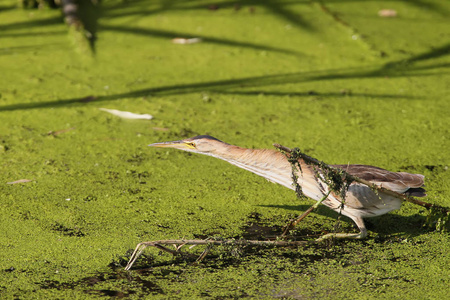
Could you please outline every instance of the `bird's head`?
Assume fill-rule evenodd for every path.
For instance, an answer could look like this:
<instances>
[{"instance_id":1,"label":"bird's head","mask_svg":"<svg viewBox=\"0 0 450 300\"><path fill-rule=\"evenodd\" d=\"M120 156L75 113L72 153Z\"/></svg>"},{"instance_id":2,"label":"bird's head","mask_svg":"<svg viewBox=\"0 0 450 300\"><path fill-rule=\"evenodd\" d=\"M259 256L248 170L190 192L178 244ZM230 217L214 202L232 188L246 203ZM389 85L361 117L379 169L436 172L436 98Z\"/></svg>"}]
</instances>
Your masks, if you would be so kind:
<instances>
[{"instance_id":1,"label":"bird's head","mask_svg":"<svg viewBox=\"0 0 450 300\"><path fill-rule=\"evenodd\" d=\"M163 142L150 144L149 146L153 147L168 148L173 148L185 151L214 156L215 152L220 149L229 145L211 136L205 135L201 135L194 137L190 138L176 141Z\"/></svg>"}]
</instances>

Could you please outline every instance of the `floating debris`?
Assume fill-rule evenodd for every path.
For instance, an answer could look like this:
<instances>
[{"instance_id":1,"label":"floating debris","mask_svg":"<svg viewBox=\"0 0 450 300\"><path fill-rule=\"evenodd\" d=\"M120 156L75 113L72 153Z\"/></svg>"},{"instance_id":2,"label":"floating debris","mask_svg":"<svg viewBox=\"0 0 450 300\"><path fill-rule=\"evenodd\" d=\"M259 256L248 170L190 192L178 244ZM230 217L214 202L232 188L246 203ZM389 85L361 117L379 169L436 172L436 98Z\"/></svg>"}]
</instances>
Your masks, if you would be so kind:
<instances>
[{"instance_id":1,"label":"floating debris","mask_svg":"<svg viewBox=\"0 0 450 300\"><path fill-rule=\"evenodd\" d=\"M177 44L191 44L203 42L201 38L188 38L190 39L184 38L174 38L173 40L172 38L172 43Z\"/></svg>"},{"instance_id":2,"label":"floating debris","mask_svg":"<svg viewBox=\"0 0 450 300\"><path fill-rule=\"evenodd\" d=\"M158 131L162 131L166 132L169 131L169 128L159 127L152 127L153 130Z\"/></svg>"},{"instance_id":3,"label":"floating debris","mask_svg":"<svg viewBox=\"0 0 450 300\"><path fill-rule=\"evenodd\" d=\"M75 127L73 127L69 128L55 131L50 131L46 134L49 135L57 136L59 135L66 132L71 131L75 129Z\"/></svg>"},{"instance_id":4,"label":"floating debris","mask_svg":"<svg viewBox=\"0 0 450 300\"><path fill-rule=\"evenodd\" d=\"M378 14L381 17L397 17L397 11L392 9L383 9L379 11Z\"/></svg>"},{"instance_id":5,"label":"floating debris","mask_svg":"<svg viewBox=\"0 0 450 300\"><path fill-rule=\"evenodd\" d=\"M114 110L116 109L98 108L101 110L117 116L122 118L129 119L142 119L149 120L153 119L153 116L148 114L138 114L130 112L124 111Z\"/></svg>"},{"instance_id":6,"label":"floating debris","mask_svg":"<svg viewBox=\"0 0 450 300\"><path fill-rule=\"evenodd\" d=\"M33 180L25 179L19 179L21 180L17 180L12 182L7 182L7 184L12 184L25 183L30 182Z\"/></svg>"}]
</instances>

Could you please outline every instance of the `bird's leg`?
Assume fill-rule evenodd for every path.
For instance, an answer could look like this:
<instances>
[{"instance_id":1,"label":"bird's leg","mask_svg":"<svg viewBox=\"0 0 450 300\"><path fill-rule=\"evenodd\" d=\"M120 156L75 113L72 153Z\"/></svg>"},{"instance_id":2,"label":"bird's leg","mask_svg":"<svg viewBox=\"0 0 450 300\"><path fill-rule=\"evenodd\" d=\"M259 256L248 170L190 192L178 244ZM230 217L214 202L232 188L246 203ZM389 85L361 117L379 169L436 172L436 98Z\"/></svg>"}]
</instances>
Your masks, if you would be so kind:
<instances>
[{"instance_id":1,"label":"bird's leg","mask_svg":"<svg viewBox=\"0 0 450 300\"><path fill-rule=\"evenodd\" d=\"M322 201L324 201L329 195L331 191L329 191L322 199L318 201L307 210L295 220L289 223L286 227L281 236L283 237L291 230L301 221L310 213L320 205Z\"/></svg>"},{"instance_id":2,"label":"bird's leg","mask_svg":"<svg viewBox=\"0 0 450 300\"><path fill-rule=\"evenodd\" d=\"M333 238L340 239L364 239L367 235L367 230L364 223L363 219L359 217L353 217L352 219L356 224L360 231L360 233L330 233L323 236L317 239L316 238L316 242L321 242L327 239Z\"/></svg>"}]
</instances>

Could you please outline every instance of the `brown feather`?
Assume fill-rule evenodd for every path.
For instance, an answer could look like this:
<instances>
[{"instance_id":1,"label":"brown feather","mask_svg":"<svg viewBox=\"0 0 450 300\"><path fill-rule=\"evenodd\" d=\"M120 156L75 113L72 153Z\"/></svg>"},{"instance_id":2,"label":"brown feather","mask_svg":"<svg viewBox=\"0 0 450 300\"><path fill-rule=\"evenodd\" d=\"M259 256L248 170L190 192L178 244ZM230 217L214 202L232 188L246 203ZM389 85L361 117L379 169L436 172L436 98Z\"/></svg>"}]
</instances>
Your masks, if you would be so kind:
<instances>
[{"instance_id":1,"label":"brown feather","mask_svg":"<svg viewBox=\"0 0 450 300\"><path fill-rule=\"evenodd\" d=\"M422 197L426 196L425 191L422 187L424 186L424 176L420 174L413 174L402 172L393 172L377 167L366 165L357 165L332 165L330 166L344 170L352 175L397 192L404 193L418 197Z\"/></svg>"}]
</instances>

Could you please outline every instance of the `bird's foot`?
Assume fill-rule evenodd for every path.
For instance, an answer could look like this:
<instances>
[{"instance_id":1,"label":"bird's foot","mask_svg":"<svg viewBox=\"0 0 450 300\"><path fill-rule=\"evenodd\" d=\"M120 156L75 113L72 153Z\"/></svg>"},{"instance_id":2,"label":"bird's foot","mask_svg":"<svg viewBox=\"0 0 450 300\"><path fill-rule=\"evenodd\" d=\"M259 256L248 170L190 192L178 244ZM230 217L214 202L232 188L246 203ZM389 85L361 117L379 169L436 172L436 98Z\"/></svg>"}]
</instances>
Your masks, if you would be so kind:
<instances>
[{"instance_id":1,"label":"bird's foot","mask_svg":"<svg viewBox=\"0 0 450 300\"><path fill-rule=\"evenodd\" d=\"M315 240L317 243L321 242L325 240L332 239L363 239L368 236L366 231L362 231L359 233L332 233L326 234L323 236Z\"/></svg>"}]
</instances>

